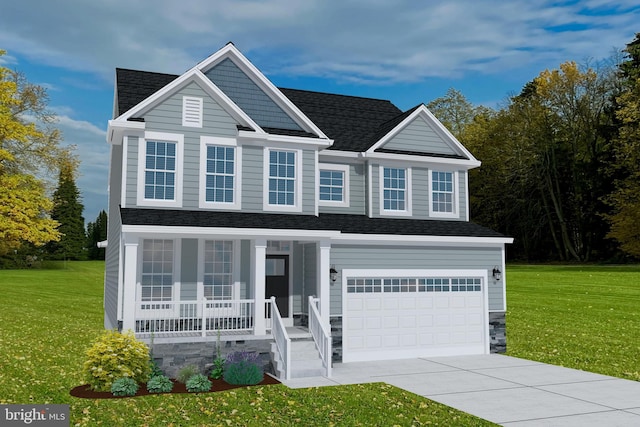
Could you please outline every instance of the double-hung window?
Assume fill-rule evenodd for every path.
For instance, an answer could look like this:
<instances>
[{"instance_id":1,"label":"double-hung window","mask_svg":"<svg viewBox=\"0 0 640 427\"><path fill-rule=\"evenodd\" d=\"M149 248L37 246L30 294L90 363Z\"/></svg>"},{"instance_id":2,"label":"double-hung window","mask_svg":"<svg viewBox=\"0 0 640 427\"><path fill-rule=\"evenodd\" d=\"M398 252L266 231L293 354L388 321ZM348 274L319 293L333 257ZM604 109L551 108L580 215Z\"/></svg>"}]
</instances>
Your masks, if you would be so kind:
<instances>
[{"instance_id":1,"label":"double-hung window","mask_svg":"<svg viewBox=\"0 0 640 427\"><path fill-rule=\"evenodd\" d=\"M168 134L153 132L147 132L144 139L139 139L138 188L138 205L159 206L181 206L182 182L182 158L183 136L175 134Z\"/></svg>"},{"instance_id":2,"label":"double-hung window","mask_svg":"<svg viewBox=\"0 0 640 427\"><path fill-rule=\"evenodd\" d=\"M411 169L407 168L401 168L380 166L380 191L381 195L380 200L381 207L380 212L383 215L411 215Z\"/></svg>"},{"instance_id":3,"label":"double-hung window","mask_svg":"<svg viewBox=\"0 0 640 427\"><path fill-rule=\"evenodd\" d=\"M301 155L301 150L290 150L269 148L265 150L265 167L266 175L264 192L265 202L264 210L301 211L301 206L300 182L301 171L299 166Z\"/></svg>"},{"instance_id":4,"label":"double-hung window","mask_svg":"<svg viewBox=\"0 0 640 427\"><path fill-rule=\"evenodd\" d=\"M143 240L142 257L141 296L141 301L171 301L173 296L173 282L174 248L174 240L148 239Z\"/></svg>"},{"instance_id":5,"label":"double-hung window","mask_svg":"<svg viewBox=\"0 0 640 427\"><path fill-rule=\"evenodd\" d=\"M457 185L457 175L455 172L441 171L431 171L430 176L430 215L435 216L441 216L452 217L457 214L457 199L455 190Z\"/></svg>"},{"instance_id":6,"label":"double-hung window","mask_svg":"<svg viewBox=\"0 0 640 427\"><path fill-rule=\"evenodd\" d=\"M211 300L229 300L234 298L233 263L233 241L217 240L204 242L204 298Z\"/></svg>"},{"instance_id":7,"label":"double-hung window","mask_svg":"<svg viewBox=\"0 0 640 427\"><path fill-rule=\"evenodd\" d=\"M319 164L319 204L325 206L349 206L349 165Z\"/></svg>"},{"instance_id":8,"label":"double-hung window","mask_svg":"<svg viewBox=\"0 0 640 427\"><path fill-rule=\"evenodd\" d=\"M207 137L201 137L200 164L200 208L240 209L239 183L240 179L240 147L237 147L235 139L229 138Z\"/></svg>"}]
</instances>

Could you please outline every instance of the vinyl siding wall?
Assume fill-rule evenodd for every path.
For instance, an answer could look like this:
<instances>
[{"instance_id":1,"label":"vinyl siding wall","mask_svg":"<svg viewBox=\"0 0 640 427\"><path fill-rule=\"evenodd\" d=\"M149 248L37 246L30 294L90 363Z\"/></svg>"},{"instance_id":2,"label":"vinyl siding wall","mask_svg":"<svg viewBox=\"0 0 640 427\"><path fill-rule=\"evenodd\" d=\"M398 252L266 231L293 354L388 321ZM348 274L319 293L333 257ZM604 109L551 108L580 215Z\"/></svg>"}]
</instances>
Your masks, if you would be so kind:
<instances>
[{"instance_id":1,"label":"vinyl siding wall","mask_svg":"<svg viewBox=\"0 0 640 427\"><path fill-rule=\"evenodd\" d=\"M403 269L457 269L461 270L472 269L487 269L489 278L488 288L489 310L504 310L503 287L505 282L492 280L490 269L502 263L502 253L500 249L494 248L456 248L434 247L417 248L411 247L373 246L368 247L351 245L333 245L331 251L331 262L339 272L337 281L331 285L331 315L342 315L342 283L341 272L345 269L387 269L398 270L399 275Z\"/></svg>"},{"instance_id":2,"label":"vinyl siding wall","mask_svg":"<svg viewBox=\"0 0 640 427\"><path fill-rule=\"evenodd\" d=\"M110 160L111 166L109 180L109 189L108 228L107 235L108 245L106 249L105 262L104 308L105 316L104 322L105 328L110 329L117 327L118 295L119 267L119 258L121 247L121 225L119 208L121 192L122 168L122 155L123 147L120 145L111 145Z\"/></svg>"},{"instance_id":3,"label":"vinyl siding wall","mask_svg":"<svg viewBox=\"0 0 640 427\"><path fill-rule=\"evenodd\" d=\"M418 118L403 129L382 147L386 149L401 150L425 153L444 154L457 154L425 120Z\"/></svg>"},{"instance_id":4,"label":"vinyl siding wall","mask_svg":"<svg viewBox=\"0 0 640 427\"><path fill-rule=\"evenodd\" d=\"M319 213L332 213L351 214L362 215L366 213L366 170L364 164L349 164L349 207L319 206Z\"/></svg>"}]
</instances>

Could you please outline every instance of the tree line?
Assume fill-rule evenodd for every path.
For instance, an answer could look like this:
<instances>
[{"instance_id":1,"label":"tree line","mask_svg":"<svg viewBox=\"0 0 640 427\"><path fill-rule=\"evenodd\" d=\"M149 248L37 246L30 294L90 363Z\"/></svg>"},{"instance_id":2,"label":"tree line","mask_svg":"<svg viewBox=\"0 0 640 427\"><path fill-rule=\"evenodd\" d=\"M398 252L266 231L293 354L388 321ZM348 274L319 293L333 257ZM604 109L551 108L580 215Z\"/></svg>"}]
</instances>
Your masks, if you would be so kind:
<instances>
[{"instance_id":1,"label":"tree line","mask_svg":"<svg viewBox=\"0 0 640 427\"><path fill-rule=\"evenodd\" d=\"M560 64L557 69L543 71L496 109L473 105L458 91L450 89L445 96L426 105L482 163L481 167L470 172L470 208L472 220L515 238L508 250L508 258L529 261L625 261L640 257L640 32L621 53L605 61L580 65L571 61Z\"/></svg>"}]
</instances>

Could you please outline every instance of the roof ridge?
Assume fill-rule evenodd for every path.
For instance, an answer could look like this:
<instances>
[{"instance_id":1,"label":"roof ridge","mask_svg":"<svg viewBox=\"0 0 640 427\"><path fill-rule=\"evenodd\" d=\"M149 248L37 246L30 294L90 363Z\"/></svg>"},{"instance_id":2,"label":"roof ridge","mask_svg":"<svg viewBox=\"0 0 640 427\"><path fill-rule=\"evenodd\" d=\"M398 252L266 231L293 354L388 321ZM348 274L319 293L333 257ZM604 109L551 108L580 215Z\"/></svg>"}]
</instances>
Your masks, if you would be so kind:
<instances>
[{"instance_id":1,"label":"roof ridge","mask_svg":"<svg viewBox=\"0 0 640 427\"><path fill-rule=\"evenodd\" d=\"M388 99L369 97L355 95L339 94L340 93L327 92L311 90L292 88L277 87L280 90L286 90L302 92L313 93L328 95L344 97L351 98L356 98L370 100L382 101L387 102L393 105L392 101Z\"/></svg>"}]
</instances>

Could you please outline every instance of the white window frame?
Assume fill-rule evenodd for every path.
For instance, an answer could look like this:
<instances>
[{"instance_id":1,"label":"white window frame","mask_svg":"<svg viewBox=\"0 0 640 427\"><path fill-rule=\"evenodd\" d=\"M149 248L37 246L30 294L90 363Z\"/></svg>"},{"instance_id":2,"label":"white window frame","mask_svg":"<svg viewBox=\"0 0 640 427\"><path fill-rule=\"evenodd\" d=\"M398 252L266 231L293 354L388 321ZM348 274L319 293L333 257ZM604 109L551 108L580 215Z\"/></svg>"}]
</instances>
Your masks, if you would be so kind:
<instances>
[{"instance_id":1,"label":"white window frame","mask_svg":"<svg viewBox=\"0 0 640 427\"><path fill-rule=\"evenodd\" d=\"M226 209L239 210L241 207L241 197L242 179L241 175L242 147L238 145L235 138L229 138L206 136L200 136L200 160L199 183L199 207L203 209ZM235 148L234 165L234 186L233 190L234 194L234 203L209 201L206 200L206 176L207 146L222 146Z\"/></svg>"},{"instance_id":2,"label":"white window frame","mask_svg":"<svg viewBox=\"0 0 640 427\"><path fill-rule=\"evenodd\" d=\"M349 207L350 200L349 195L350 195L349 191L350 183L349 181L350 171L349 165L332 164L324 163L318 163L318 204L321 206ZM343 189L342 193L343 199L342 201L329 201L320 199L320 172L324 170L329 171L338 171L343 173Z\"/></svg>"},{"instance_id":3,"label":"white window frame","mask_svg":"<svg viewBox=\"0 0 640 427\"><path fill-rule=\"evenodd\" d=\"M302 182L303 172L302 159L303 157L302 150L285 147L275 147L265 147L263 159L263 210L268 211L291 212L302 212ZM270 155L271 151L278 151L293 152L295 156L294 199L294 205L275 205L269 203L269 177Z\"/></svg>"},{"instance_id":4,"label":"white window frame","mask_svg":"<svg viewBox=\"0 0 640 427\"><path fill-rule=\"evenodd\" d=\"M458 171L447 170L445 169L428 169L428 189L429 187L428 195L429 215L430 217L445 218L457 218L459 215L459 176ZM433 188L432 184L433 180L433 172L444 172L452 174L452 184L453 188L452 197L452 206L453 212L435 212L433 209Z\"/></svg>"},{"instance_id":5,"label":"white window frame","mask_svg":"<svg viewBox=\"0 0 640 427\"><path fill-rule=\"evenodd\" d=\"M198 274L197 299L200 301L204 299L204 281L205 241L225 240L232 241L233 248L232 251L232 281L233 285L232 290L232 300L236 300L240 299L241 285L240 279L241 261L241 240L225 239L219 239L212 237L210 238L203 238L198 240Z\"/></svg>"},{"instance_id":6,"label":"white window frame","mask_svg":"<svg viewBox=\"0 0 640 427\"><path fill-rule=\"evenodd\" d=\"M202 128L203 124L203 98L196 97L183 96L182 119L182 126L187 127L191 127Z\"/></svg>"},{"instance_id":7,"label":"white window frame","mask_svg":"<svg viewBox=\"0 0 640 427\"><path fill-rule=\"evenodd\" d=\"M144 237L139 240L138 249L138 261L136 291L136 309L138 318L162 316L167 318L180 317L180 304L175 303L180 301L181 291L181 283L179 279L181 276L181 239L172 239L149 237ZM172 277L172 297L171 301L142 301L142 282L144 243L145 240L169 240L173 242ZM139 310L140 305L158 306L158 308L154 308L150 310Z\"/></svg>"},{"instance_id":8,"label":"white window frame","mask_svg":"<svg viewBox=\"0 0 640 427\"><path fill-rule=\"evenodd\" d=\"M379 167L378 181L379 193L379 211L380 215L389 216L412 216L412 168L407 166L394 165L390 164L381 164ZM405 193L406 197L404 210L390 210L384 208L384 168L397 169L405 169L406 173L406 186Z\"/></svg>"},{"instance_id":9,"label":"white window frame","mask_svg":"<svg viewBox=\"0 0 640 427\"><path fill-rule=\"evenodd\" d=\"M171 133L146 131L144 138L139 138L138 157L138 166L137 205L141 206L166 207L182 207L183 183L183 165L184 135ZM174 199L172 200L149 199L145 198L145 182L146 160L146 149L147 141L169 142L176 144L175 186Z\"/></svg>"}]
</instances>

